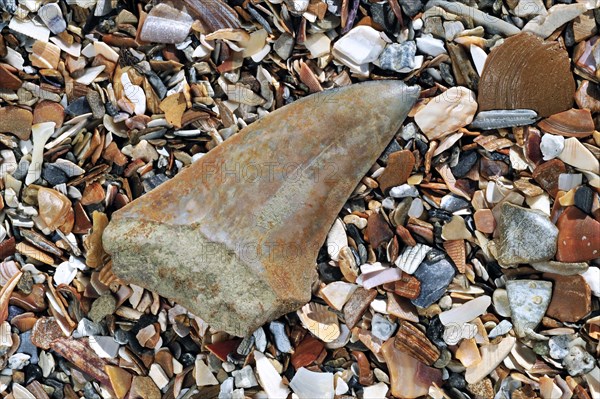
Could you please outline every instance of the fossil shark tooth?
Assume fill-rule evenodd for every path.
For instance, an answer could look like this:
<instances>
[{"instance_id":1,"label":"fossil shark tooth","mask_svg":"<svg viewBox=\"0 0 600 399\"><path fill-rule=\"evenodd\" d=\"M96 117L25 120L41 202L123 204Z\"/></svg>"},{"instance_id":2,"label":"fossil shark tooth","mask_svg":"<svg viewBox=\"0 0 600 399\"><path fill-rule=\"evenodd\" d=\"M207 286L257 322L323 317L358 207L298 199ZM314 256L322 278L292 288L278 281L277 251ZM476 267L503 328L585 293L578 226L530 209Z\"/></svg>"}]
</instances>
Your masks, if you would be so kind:
<instances>
[{"instance_id":1,"label":"fossil shark tooth","mask_svg":"<svg viewBox=\"0 0 600 399\"><path fill-rule=\"evenodd\" d=\"M408 87L400 81L379 81L357 84L308 96L273 112L252 124L209 152L175 177L115 213L103 236L104 247L112 256L114 273L120 278L158 293L179 303L216 328L238 336L250 334L266 322L298 309L311 299L311 283L316 275L316 257L338 213L359 182L393 138L419 95L419 87Z\"/></svg>"}]
</instances>

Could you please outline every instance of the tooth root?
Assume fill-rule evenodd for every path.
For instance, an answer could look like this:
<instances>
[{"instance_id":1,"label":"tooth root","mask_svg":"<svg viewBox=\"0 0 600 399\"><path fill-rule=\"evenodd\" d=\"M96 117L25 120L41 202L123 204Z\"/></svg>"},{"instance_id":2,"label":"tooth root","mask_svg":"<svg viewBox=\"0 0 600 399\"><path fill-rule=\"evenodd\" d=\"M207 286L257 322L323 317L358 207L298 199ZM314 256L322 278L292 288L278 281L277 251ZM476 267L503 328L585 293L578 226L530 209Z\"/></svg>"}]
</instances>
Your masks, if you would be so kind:
<instances>
[{"instance_id":1,"label":"tooth root","mask_svg":"<svg viewBox=\"0 0 600 399\"><path fill-rule=\"evenodd\" d=\"M118 277L156 292L181 304L215 327L243 337L266 322L299 308L310 299L316 257L339 211L356 186L391 140L419 95L418 87L408 87L396 80L364 83L327 91L304 98L273 112L240 132L212 150L174 178L115 213L104 234L104 248L113 256L114 272Z\"/></svg>"}]
</instances>

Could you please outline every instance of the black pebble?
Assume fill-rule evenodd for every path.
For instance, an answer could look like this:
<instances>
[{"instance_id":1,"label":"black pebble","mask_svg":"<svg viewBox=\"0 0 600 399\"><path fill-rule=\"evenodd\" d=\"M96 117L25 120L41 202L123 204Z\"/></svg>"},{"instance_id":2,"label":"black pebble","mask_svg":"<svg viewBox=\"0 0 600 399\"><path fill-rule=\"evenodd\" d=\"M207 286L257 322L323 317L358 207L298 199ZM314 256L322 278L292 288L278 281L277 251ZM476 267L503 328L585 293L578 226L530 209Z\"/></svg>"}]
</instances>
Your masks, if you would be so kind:
<instances>
[{"instance_id":1,"label":"black pebble","mask_svg":"<svg viewBox=\"0 0 600 399\"><path fill-rule=\"evenodd\" d=\"M473 166L477 161L478 157L476 152L472 151L470 152L462 154L457 165L451 168L452 173L455 178L461 178L465 176L469 172Z\"/></svg>"},{"instance_id":2,"label":"black pebble","mask_svg":"<svg viewBox=\"0 0 600 399\"><path fill-rule=\"evenodd\" d=\"M47 181L51 186L55 186L59 184L66 183L69 179L67 175L65 174L63 170L56 166L51 164L49 164L43 167L42 175L43 179Z\"/></svg>"},{"instance_id":3,"label":"black pebble","mask_svg":"<svg viewBox=\"0 0 600 399\"><path fill-rule=\"evenodd\" d=\"M25 376L25 384L27 385L35 380L38 380L42 378L43 374L41 368L36 364L29 364L24 368Z\"/></svg>"},{"instance_id":4,"label":"black pebble","mask_svg":"<svg viewBox=\"0 0 600 399\"><path fill-rule=\"evenodd\" d=\"M76 116L91 112L91 109L85 97L80 97L70 103L65 110L67 114L72 116Z\"/></svg>"},{"instance_id":5,"label":"black pebble","mask_svg":"<svg viewBox=\"0 0 600 399\"><path fill-rule=\"evenodd\" d=\"M575 195L574 202L575 200L575 206L587 214L591 214L593 204L594 194L591 188L587 186L581 186L576 190Z\"/></svg>"},{"instance_id":6,"label":"black pebble","mask_svg":"<svg viewBox=\"0 0 600 399\"><path fill-rule=\"evenodd\" d=\"M318 264L319 274L321 279L324 283L328 284L335 281L340 281L342 278L342 274L339 268L330 266L329 264L323 262Z\"/></svg>"}]
</instances>

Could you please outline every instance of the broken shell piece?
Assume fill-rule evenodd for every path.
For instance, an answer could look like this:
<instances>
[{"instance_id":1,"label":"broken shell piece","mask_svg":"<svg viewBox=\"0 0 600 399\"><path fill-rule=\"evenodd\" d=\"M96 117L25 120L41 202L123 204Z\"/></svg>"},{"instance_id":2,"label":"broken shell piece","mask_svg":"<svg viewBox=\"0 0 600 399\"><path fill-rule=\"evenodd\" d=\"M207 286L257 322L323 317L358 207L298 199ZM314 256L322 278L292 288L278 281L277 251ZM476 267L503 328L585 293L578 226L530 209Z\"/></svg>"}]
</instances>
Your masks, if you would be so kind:
<instances>
[{"instance_id":1,"label":"broken shell piece","mask_svg":"<svg viewBox=\"0 0 600 399\"><path fill-rule=\"evenodd\" d=\"M510 353L516 342L516 338L507 335L499 344L488 344L481 347L481 361L473 364L466 369L465 378L469 384L474 384L480 381L492 372Z\"/></svg>"},{"instance_id":2,"label":"broken shell piece","mask_svg":"<svg viewBox=\"0 0 600 399\"><path fill-rule=\"evenodd\" d=\"M524 33L505 39L504 43L492 50L487 59L478 87L478 103L481 111L504 109L532 109L540 116L545 117L567 110L571 108L576 87L570 68L570 61L568 53L556 42L544 42L539 38L529 33ZM547 72L543 74L539 74L540 69ZM512 78L506 80L507 75Z\"/></svg>"},{"instance_id":3,"label":"broken shell piece","mask_svg":"<svg viewBox=\"0 0 600 399\"><path fill-rule=\"evenodd\" d=\"M269 398L286 398L289 393L289 389L284 385L282 377L269 360L263 353L255 350L254 353L257 374L259 378L259 382L261 386L267 394Z\"/></svg>"},{"instance_id":4,"label":"broken shell piece","mask_svg":"<svg viewBox=\"0 0 600 399\"><path fill-rule=\"evenodd\" d=\"M383 52L386 43L375 29L369 26L357 26L343 36L334 44L332 53L335 58L356 72L360 72L365 73L368 69L368 64L378 59L379 55Z\"/></svg>"},{"instance_id":5,"label":"broken shell piece","mask_svg":"<svg viewBox=\"0 0 600 399\"><path fill-rule=\"evenodd\" d=\"M475 95L472 91L465 87L457 86L449 89L443 93L433 98L422 108L415 115L415 122L430 140L434 140L439 139L471 123L478 107Z\"/></svg>"},{"instance_id":6,"label":"broken shell piece","mask_svg":"<svg viewBox=\"0 0 600 399\"><path fill-rule=\"evenodd\" d=\"M591 136L594 132L594 122L590 111L586 109L575 109L571 109L557 114L552 115L547 118L542 120L538 123L538 127L545 132L568 137L577 137L581 138Z\"/></svg>"},{"instance_id":7,"label":"broken shell piece","mask_svg":"<svg viewBox=\"0 0 600 399\"><path fill-rule=\"evenodd\" d=\"M301 366L297 371L293 378L290 382L290 386L295 394L298 395L299 399L312 399L317 398L330 399L334 398L334 377L333 373L323 372L312 372Z\"/></svg>"},{"instance_id":8,"label":"broken shell piece","mask_svg":"<svg viewBox=\"0 0 600 399\"><path fill-rule=\"evenodd\" d=\"M395 262L396 266L397 266L405 272L409 274L413 274L417 269L425 257L430 252L432 248L428 246L423 244L418 243L413 247L406 247L402 253Z\"/></svg>"},{"instance_id":9,"label":"broken shell piece","mask_svg":"<svg viewBox=\"0 0 600 399\"><path fill-rule=\"evenodd\" d=\"M491 299L489 296L485 295L469 301L459 306L457 306L449 310L442 312L439 316L441 323L446 326L453 324L457 324L459 325L468 322L485 313L491 303Z\"/></svg>"},{"instance_id":10,"label":"broken shell piece","mask_svg":"<svg viewBox=\"0 0 600 399\"><path fill-rule=\"evenodd\" d=\"M565 138L562 136L550 134L544 134L541 139L540 148L543 156L543 160L546 161L553 159L557 157L563 152L564 146Z\"/></svg>"},{"instance_id":11,"label":"broken shell piece","mask_svg":"<svg viewBox=\"0 0 600 399\"><path fill-rule=\"evenodd\" d=\"M431 366L440 356L440 352L435 345L433 345L424 332L409 322L405 321L402 321L394 340L395 347L401 351L422 362Z\"/></svg>"},{"instance_id":12,"label":"broken shell piece","mask_svg":"<svg viewBox=\"0 0 600 399\"><path fill-rule=\"evenodd\" d=\"M194 368L194 376L196 384L199 387L211 385L216 385L220 384L209 368L199 355L197 356L195 361Z\"/></svg>"},{"instance_id":13,"label":"broken shell piece","mask_svg":"<svg viewBox=\"0 0 600 399\"><path fill-rule=\"evenodd\" d=\"M181 43L188 35L193 23L193 19L187 13L178 10L164 3L159 3L151 9L145 20L140 33L140 40L153 43Z\"/></svg>"},{"instance_id":14,"label":"broken shell piece","mask_svg":"<svg viewBox=\"0 0 600 399\"><path fill-rule=\"evenodd\" d=\"M558 158L568 164L581 170L592 172L596 174L600 174L600 162L596 156L589 150L575 137L570 138L565 140L563 149Z\"/></svg>"},{"instance_id":15,"label":"broken shell piece","mask_svg":"<svg viewBox=\"0 0 600 399\"><path fill-rule=\"evenodd\" d=\"M54 132L55 128L55 122L44 122L32 126L33 144L32 158L29 167L25 182L27 186L40 178L42 169L44 145Z\"/></svg>"},{"instance_id":16,"label":"broken shell piece","mask_svg":"<svg viewBox=\"0 0 600 399\"><path fill-rule=\"evenodd\" d=\"M314 335L325 342L331 342L339 337L340 333L340 330L337 317L334 313L328 310L326 306L311 302L302 307L297 313L304 327L310 331Z\"/></svg>"},{"instance_id":17,"label":"broken shell piece","mask_svg":"<svg viewBox=\"0 0 600 399\"><path fill-rule=\"evenodd\" d=\"M338 261L340 252L343 248L348 246L348 240L346 235L346 231L343 223L338 217L333 224L327 236L327 251L332 260Z\"/></svg>"},{"instance_id":18,"label":"broken shell piece","mask_svg":"<svg viewBox=\"0 0 600 399\"><path fill-rule=\"evenodd\" d=\"M52 33L56 35L66 30L67 26L66 22L64 19L60 6L56 3L50 3L43 6L39 9L37 14Z\"/></svg>"},{"instance_id":19,"label":"broken shell piece","mask_svg":"<svg viewBox=\"0 0 600 399\"><path fill-rule=\"evenodd\" d=\"M344 282L340 281L335 281L322 288L320 292L324 299L330 306L339 311L341 311L344 305L352 295L359 285Z\"/></svg>"}]
</instances>

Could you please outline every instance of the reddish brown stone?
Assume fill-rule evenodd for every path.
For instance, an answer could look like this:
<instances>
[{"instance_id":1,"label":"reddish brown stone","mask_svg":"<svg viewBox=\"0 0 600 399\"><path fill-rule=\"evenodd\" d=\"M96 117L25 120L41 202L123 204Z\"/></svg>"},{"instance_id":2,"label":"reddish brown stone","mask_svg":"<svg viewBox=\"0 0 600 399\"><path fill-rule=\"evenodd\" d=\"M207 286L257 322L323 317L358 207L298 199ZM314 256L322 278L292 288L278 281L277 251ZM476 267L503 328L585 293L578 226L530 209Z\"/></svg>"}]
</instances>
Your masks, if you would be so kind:
<instances>
[{"instance_id":1,"label":"reddish brown stone","mask_svg":"<svg viewBox=\"0 0 600 399\"><path fill-rule=\"evenodd\" d=\"M591 310L591 290L584 278L580 275L572 275L568 276L549 273L543 273L544 278L553 280L553 290L551 302L546 312L546 316L554 318L562 322L577 322L586 316Z\"/></svg>"},{"instance_id":2,"label":"reddish brown stone","mask_svg":"<svg viewBox=\"0 0 600 399\"><path fill-rule=\"evenodd\" d=\"M0 87L11 90L18 90L21 86L22 82L20 78L9 70L5 64L0 64Z\"/></svg>"},{"instance_id":3,"label":"reddish brown stone","mask_svg":"<svg viewBox=\"0 0 600 399\"><path fill-rule=\"evenodd\" d=\"M394 291L397 295L411 299L415 299L419 296L421 288L421 284L419 280L413 276L406 273L402 273L402 278L394 283Z\"/></svg>"},{"instance_id":4,"label":"reddish brown stone","mask_svg":"<svg viewBox=\"0 0 600 399\"><path fill-rule=\"evenodd\" d=\"M56 128L60 128L64 121L64 109L61 104L50 101L44 100L36 105L33 112L33 124L41 123L46 122L56 122Z\"/></svg>"},{"instance_id":5,"label":"reddish brown stone","mask_svg":"<svg viewBox=\"0 0 600 399\"><path fill-rule=\"evenodd\" d=\"M480 209L475 212L474 217L475 225L477 230L484 233L490 234L494 232L496 226L496 222L492 212L490 209Z\"/></svg>"},{"instance_id":6,"label":"reddish brown stone","mask_svg":"<svg viewBox=\"0 0 600 399\"><path fill-rule=\"evenodd\" d=\"M541 146L541 134L537 129L529 128L527 131L526 139L524 145L524 150L526 158L528 159L536 165L542 162L543 156L540 146Z\"/></svg>"},{"instance_id":7,"label":"reddish brown stone","mask_svg":"<svg viewBox=\"0 0 600 399\"><path fill-rule=\"evenodd\" d=\"M366 234L370 243L373 248L376 248L383 244L387 244L387 243L394 235L389 225L383 216L379 213L374 213L369 216L367 225L366 230Z\"/></svg>"},{"instance_id":8,"label":"reddish brown stone","mask_svg":"<svg viewBox=\"0 0 600 399\"><path fill-rule=\"evenodd\" d=\"M311 335L307 335L305 339L297 346L294 352L291 357L291 362L295 369L308 366L314 362L319 356L324 349L324 343Z\"/></svg>"},{"instance_id":9,"label":"reddish brown stone","mask_svg":"<svg viewBox=\"0 0 600 399\"><path fill-rule=\"evenodd\" d=\"M238 346L242 340L236 339L233 340L223 341L206 345L207 349L221 360L226 362L227 358L227 355L237 349Z\"/></svg>"},{"instance_id":10,"label":"reddish brown stone","mask_svg":"<svg viewBox=\"0 0 600 399\"><path fill-rule=\"evenodd\" d=\"M9 256L15 255L14 254L16 250L16 244L14 236L5 240L0 243L0 260L1 258L3 260Z\"/></svg>"},{"instance_id":11,"label":"reddish brown stone","mask_svg":"<svg viewBox=\"0 0 600 399\"><path fill-rule=\"evenodd\" d=\"M557 222L557 226L559 230L557 245L556 260L563 262L579 262L588 261L600 257L600 223L574 206L570 206L560 215Z\"/></svg>"},{"instance_id":12,"label":"reddish brown stone","mask_svg":"<svg viewBox=\"0 0 600 399\"><path fill-rule=\"evenodd\" d=\"M553 159L536 167L533 173L533 177L537 183L551 195L556 198L558 191L558 179L561 173L566 173L566 166L560 159Z\"/></svg>"},{"instance_id":13,"label":"reddish brown stone","mask_svg":"<svg viewBox=\"0 0 600 399\"><path fill-rule=\"evenodd\" d=\"M92 224L88 216L80 202L78 201L73 207L75 220L72 232L78 234L87 234L92 227Z\"/></svg>"},{"instance_id":14,"label":"reddish brown stone","mask_svg":"<svg viewBox=\"0 0 600 399\"><path fill-rule=\"evenodd\" d=\"M64 335L60 327L54 318L43 317L37 320L32 330L31 339L32 344L39 348L46 350L50 349L50 345L54 340L59 338L64 337Z\"/></svg>"},{"instance_id":15,"label":"reddish brown stone","mask_svg":"<svg viewBox=\"0 0 600 399\"><path fill-rule=\"evenodd\" d=\"M12 305L18 306L26 311L35 312L40 312L46 309L47 305L45 297L45 287L41 284L34 284L31 293L25 294L21 291L15 290L12 294L10 298L9 303Z\"/></svg>"},{"instance_id":16,"label":"reddish brown stone","mask_svg":"<svg viewBox=\"0 0 600 399\"><path fill-rule=\"evenodd\" d=\"M401 151L395 152L389 155L387 165L383 173L377 179L381 189L383 192L387 192L390 188L404 184L407 180L411 173L415 164L415 158L411 151L407 150L403 150Z\"/></svg>"},{"instance_id":17,"label":"reddish brown stone","mask_svg":"<svg viewBox=\"0 0 600 399\"><path fill-rule=\"evenodd\" d=\"M347 327L350 329L354 328L360 320L368 308L370 304L375 298L377 294L377 291L373 289L369 290L359 287L355 291L348 301L344 306L343 311Z\"/></svg>"}]
</instances>

